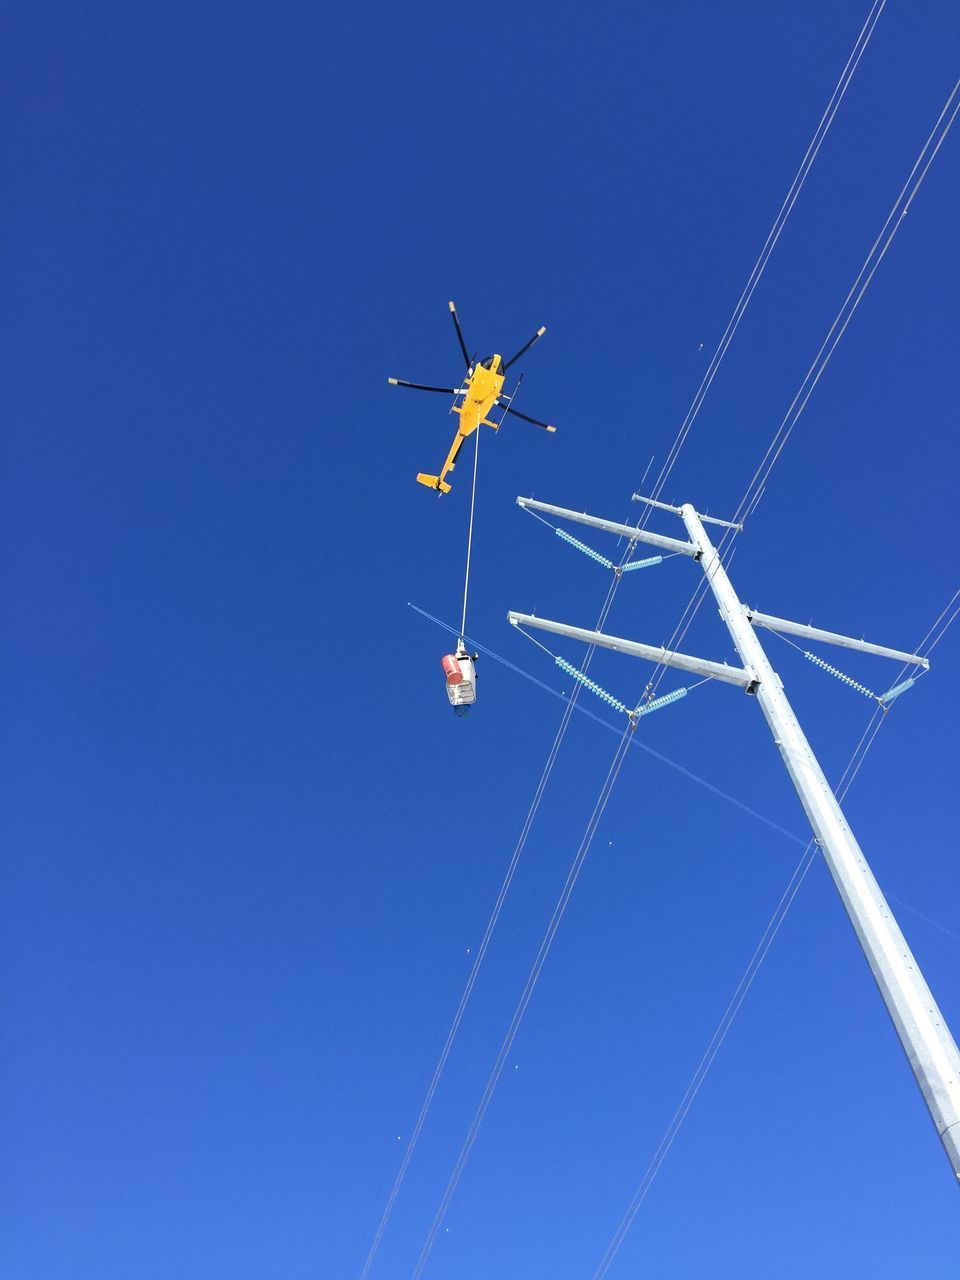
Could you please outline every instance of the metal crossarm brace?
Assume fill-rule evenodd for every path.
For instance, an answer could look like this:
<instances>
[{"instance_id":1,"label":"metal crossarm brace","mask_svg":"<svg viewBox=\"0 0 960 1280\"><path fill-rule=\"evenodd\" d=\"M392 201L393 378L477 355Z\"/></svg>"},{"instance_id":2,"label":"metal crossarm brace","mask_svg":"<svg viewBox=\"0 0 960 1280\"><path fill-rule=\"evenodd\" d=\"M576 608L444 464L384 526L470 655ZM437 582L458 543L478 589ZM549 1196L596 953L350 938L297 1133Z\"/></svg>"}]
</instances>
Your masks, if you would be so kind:
<instances>
[{"instance_id":1,"label":"metal crossarm brace","mask_svg":"<svg viewBox=\"0 0 960 1280\"><path fill-rule=\"evenodd\" d=\"M697 548L690 543L656 534L630 526L604 520L588 515L526 498L517 497L517 506L557 518L566 519L626 538L632 542L644 542L666 551L679 553L695 558L699 555Z\"/></svg>"},{"instance_id":2,"label":"metal crossarm brace","mask_svg":"<svg viewBox=\"0 0 960 1280\"><path fill-rule=\"evenodd\" d=\"M531 627L608 649L735 685L753 693L758 680L753 672L724 664L598 632L587 630L531 615L509 612L508 620L513 626Z\"/></svg>"},{"instance_id":3,"label":"metal crossarm brace","mask_svg":"<svg viewBox=\"0 0 960 1280\"><path fill-rule=\"evenodd\" d=\"M631 500L636 502L640 502L648 506L677 515L681 515L681 508L634 493ZM744 525L706 515L700 514L700 518L703 522L738 531L742 531Z\"/></svg>"},{"instance_id":4,"label":"metal crossarm brace","mask_svg":"<svg viewBox=\"0 0 960 1280\"><path fill-rule=\"evenodd\" d=\"M743 605L745 615L751 623L779 632L795 635L849 649L885 657L929 669L929 661L917 655L867 642L762 613Z\"/></svg>"}]
</instances>

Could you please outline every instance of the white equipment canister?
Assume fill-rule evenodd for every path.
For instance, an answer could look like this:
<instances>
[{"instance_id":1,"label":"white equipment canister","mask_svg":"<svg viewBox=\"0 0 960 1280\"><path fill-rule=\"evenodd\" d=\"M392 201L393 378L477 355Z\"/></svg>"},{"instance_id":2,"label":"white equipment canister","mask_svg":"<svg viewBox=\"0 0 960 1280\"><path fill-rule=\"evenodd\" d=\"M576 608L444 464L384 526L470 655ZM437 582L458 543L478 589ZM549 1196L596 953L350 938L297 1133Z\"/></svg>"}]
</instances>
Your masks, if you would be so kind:
<instances>
[{"instance_id":1,"label":"white equipment canister","mask_svg":"<svg viewBox=\"0 0 960 1280\"><path fill-rule=\"evenodd\" d=\"M463 652L458 652L455 656L460 672L461 679L455 683L450 682L449 677L446 686L448 700L458 716L462 716L467 714L471 705L476 702L476 673L474 661L469 655Z\"/></svg>"}]
</instances>

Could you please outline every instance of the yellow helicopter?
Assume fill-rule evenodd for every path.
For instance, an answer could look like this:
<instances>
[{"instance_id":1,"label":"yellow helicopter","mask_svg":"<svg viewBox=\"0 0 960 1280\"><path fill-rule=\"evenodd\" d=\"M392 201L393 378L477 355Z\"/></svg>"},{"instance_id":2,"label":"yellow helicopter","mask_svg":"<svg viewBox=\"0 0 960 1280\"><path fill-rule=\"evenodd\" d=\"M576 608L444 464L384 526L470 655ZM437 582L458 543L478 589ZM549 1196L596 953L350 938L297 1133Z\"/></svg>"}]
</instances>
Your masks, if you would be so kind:
<instances>
[{"instance_id":1,"label":"yellow helicopter","mask_svg":"<svg viewBox=\"0 0 960 1280\"><path fill-rule=\"evenodd\" d=\"M431 386L391 378L387 381L392 385L462 397L462 403L452 405L452 411L460 416L457 431L439 476L418 472L417 481L441 494L449 493L452 487L445 478L455 467L456 458L466 438L483 425L498 429L506 413L552 433L556 428L518 411L509 404L513 397L502 394L506 371L523 356L546 331L545 326L538 329L532 338L506 363L498 353L478 362L469 356L454 303L450 300L449 307L459 344L467 369L464 385L454 388ZM496 408L504 410L498 422L492 421L488 415Z\"/></svg>"}]
</instances>

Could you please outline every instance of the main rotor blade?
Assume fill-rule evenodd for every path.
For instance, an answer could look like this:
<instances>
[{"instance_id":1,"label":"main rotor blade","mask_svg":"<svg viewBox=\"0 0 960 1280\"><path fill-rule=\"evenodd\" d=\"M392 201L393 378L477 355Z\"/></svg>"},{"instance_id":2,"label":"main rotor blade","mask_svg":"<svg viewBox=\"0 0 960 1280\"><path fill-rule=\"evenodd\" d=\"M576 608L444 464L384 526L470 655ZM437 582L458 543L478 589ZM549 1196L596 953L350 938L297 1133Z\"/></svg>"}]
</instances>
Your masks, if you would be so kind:
<instances>
[{"instance_id":1,"label":"main rotor blade","mask_svg":"<svg viewBox=\"0 0 960 1280\"><path fill-rule=\"evenodd\" d=\"M521 358L530 348L546 331L546 326L541 326L531 339L508 361L502 365L501 372L505 372L513 364Z\"/></svg>"},{"instance_id":2,"label":"main rotor blade","mask_svg":"<svg viewBox=\"0 0 960 1280\"><path fill-rule=\"evenodd\" d=\"M534 425L552 433L556 431L555 426L549 425L508 406L506 406L506 412L523 420L532 425Z\"/></svg>"},{"instance_id":3,"label":"main rotor blade","mask_svg":"<svg viewBox=\"0 0 960 1280\"><path fill-rule=\"evenodd\" d=\"M467 368L471 368L471 363L461 328L456 310L455 303L451 300L448 304L455 328L457 337L465 362Z\"/></svg>"},{"instance_id":4,"label":"main rotor blade","mask_svg":"<svg viewBox=\"0 0 960 1280\"><path fill-rule=\"evenodd\" d=\"M435 392L453 395L460 394L463 388L453 388L433 386L392 378L388 378L388 384L431 392Z\"/></svg>"}]
</instances>

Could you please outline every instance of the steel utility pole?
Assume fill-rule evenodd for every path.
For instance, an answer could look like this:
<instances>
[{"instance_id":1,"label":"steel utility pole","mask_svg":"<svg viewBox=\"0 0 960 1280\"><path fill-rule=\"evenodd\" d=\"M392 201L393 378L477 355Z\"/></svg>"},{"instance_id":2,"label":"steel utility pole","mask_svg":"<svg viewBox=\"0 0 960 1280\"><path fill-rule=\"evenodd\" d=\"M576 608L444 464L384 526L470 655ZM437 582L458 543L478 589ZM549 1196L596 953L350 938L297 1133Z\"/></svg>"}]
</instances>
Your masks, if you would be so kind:
<instances>
[{"instance_id":1,"label":"steel utility pole","mask_svg":"<svg viewBox=\"0 0 960 1280\"><path fill-rule=\"evenodd\" d=\"M675 542L673 549L699 561L743 665L742 670L551 621L510 612L507 617L515 625L530 626L687 670L703 670L716 666L727 673L721 677L755 695L798 794L892 1020L956 1177L960 1179L960 1057L956 1044L786 696L784 689L753 629L753 624L892 658L924 667L929 664L918 656L754 612L740 602L703 523L727 524L698 514L692 506L670 507L634 495L636 499L681 516L690 541L676 542L641 530L518 497L518 505L654 545Z\"/></svg>"}]
</instances>

